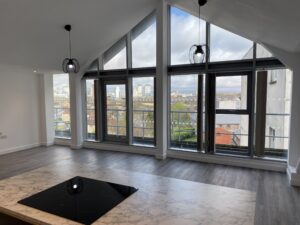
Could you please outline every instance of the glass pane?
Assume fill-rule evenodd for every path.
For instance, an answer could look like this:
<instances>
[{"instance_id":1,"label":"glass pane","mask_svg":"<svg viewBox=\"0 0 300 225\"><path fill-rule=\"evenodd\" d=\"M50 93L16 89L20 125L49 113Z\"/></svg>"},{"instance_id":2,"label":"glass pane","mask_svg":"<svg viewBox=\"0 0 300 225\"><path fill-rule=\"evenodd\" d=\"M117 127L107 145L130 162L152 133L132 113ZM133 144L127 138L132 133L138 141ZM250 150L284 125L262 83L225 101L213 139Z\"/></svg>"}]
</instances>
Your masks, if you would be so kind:
<instances>
[{"instance_id":1,"label":"glass pane","mask_svg":"<svg viewBox=\"0 0 300 225\"><path fill-rule=\"evenodd\" d=\"M292 71L285 69L281 69L279 70L269 70L268 73L267 87L266 124L266 128L265 132L266 136L265 143L265 156L286 158L287 156L289 145L289 137L291 105L292 74Z\"/></svg>"},{"instance_id":2,"label":"glass pane","mask_svg":"<svg viewBox=\"0 0 300 225\"><path fill-rule=\"evenodd\" d=\"M199 18L192 15L186 12L175 7L171 7L171 65L186 64L190 64L189 57L189 51L192 45L199 44ZM206 22L200 19L200 43L205 45L206 41Z\"/></svg>"},{"instance_id":3,"label":"glass pane","mask_svg":"<svg viewBox=\"0 0 300 225\"><path fill-rule=\"evenodd\" d=\"M179 149L188 149L197 150L197 107L198 85L198 75L185 75L183 76L171 76L171 122L170 126L171 140L171 147Z\"/></svg>"},{"instance_id":4,"label":"glass pane","mask_svg":"<svg viewBox=\"0 0 300 225\"><path fill-rule=\"evenodd\" d=\"M217 77L216 80L216 109L247 109L247 76L226 76L222 77Z\"/></svg>"},{"instance_id":5,"label":"glass pane","mask_svg":"<svg viewBox=\"0 0 300 225\"><path fill-rule=\"evenodd\" d=\"M87 123L86 121L87 127L87 140L96 140L96 129L95 110L95 81L93 80L86 80L86 111L87 119L86 117Z\"/></svg>"},{"instance_id":6,"label":"glass pane","mask_svg":"<svg viewBox=\"0 0 300 225\"><path fill-rule=\"evenodd\" d=\"M264 58L273 57L272 53L271 53L265 48L261 45L259 44L257 44L257 49L256 53L257 51L256 56L258 58Z\"/></svg>"},{"instance_id":7,"label":"glass pane","mask_svg":"<svg viewBox=\"0 0 300 225\"><path fill-rule=\"evenodd\" d=\"M126 43L126 39L124 38L119 41L112 47L107 51L104 53L103 58L104 66L104 70L122 69L126 69L127 67L127 56Z\"/></svg>"},{"instance_id":8,"label":"glass pane","mask_svg":"<svg viewBox=\"0 0 300 225\"><path fill-rule=\"evenodd\" d=\"M126 132L126 125L127 121L126 116L126 85L124 84L113 84L111 85L106 85L106 104L107 110L106 108L107 131L107 135L111 135L120 137L124 137L127 135Z\"/></svg>"},{"instance_id":9,"label":"glass pane","mask_svg":"<svg viewBox=\"0 0 300 225\"><path fill-rule=\"evenodd\" d=\"M70 100L69 79L69 75L67 74L54 74L53 77L53 81L54 103L54 114L55 132L55 136L61 138L69 138L71 137L70 104Z\"/></svg>"},{"instance_id":10,"label":"glass pane","mask_svg":"<svg viewBox=\"0 0 300 225\"><path fill-rule=\"evenodd\" d=\"M214 25L211 25L211 46L210 53L211 51L210 60L211 62L222 61L249 59L253 58L253 42L249 40L230 32L223 29Z\"/></svg>"},{"instance_id":11,"label":"glass pane","mask_svg":"<svg viewBox=\"0 0 300 225\"><path fill-rule=\"evenodd\" d=\"M148 77L146 78L133 78L132 90L133 96L133 140L134 144L150 145L154 144L154 89L154 77Z\"/></svg>"},{"instance_id":12,"label":"glass pane","mask_svg":"<svg viewBox=\"0 0 300 225\"><path fill-rule=\"evenodd\" d=\"M216 134L215 139L216 149L232 150L237 152L242 151L248 151L248 137L249 119L249 115L241 115L221 114L216 114L216 123L215 132Z\"/></svg>"},{"instance_id":13,"label":"glass pane","mask_svg":"<svg viewBox=\"0 0 300 225\"><path fill-rule=\"evenodd\" d=\"M145 24L145 27L141 27L133 32L132 49L132 64L133 68L148 67L155 67L156 65L156 22L154 17L153 20L151 24Z\"/></svg>"}]
</instances>

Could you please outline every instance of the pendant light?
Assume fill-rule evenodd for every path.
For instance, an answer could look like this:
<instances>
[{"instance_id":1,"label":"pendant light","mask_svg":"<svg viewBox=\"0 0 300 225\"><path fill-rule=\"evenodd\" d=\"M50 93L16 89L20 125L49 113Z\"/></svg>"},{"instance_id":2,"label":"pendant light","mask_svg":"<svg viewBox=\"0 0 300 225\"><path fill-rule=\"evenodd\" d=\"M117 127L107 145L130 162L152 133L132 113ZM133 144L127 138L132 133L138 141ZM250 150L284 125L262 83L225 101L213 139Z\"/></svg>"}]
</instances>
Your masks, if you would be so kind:
<instances>
[{"instance_id":1,"label":"pendant light","mask_svg":"<svg viewBox=\"0 0 300 225\"><path fill-rule=\"evenodd\" d=\"M207 45L208 44L205 44L201 45L200 41L201 29L200 16L200 12L201 6L204 6L207 2L207 0L198 0L199 8L199 44L194 44L196 45L191 46L189 53L190 64L191 63L195 64L200 63L204 63L207 57L208 55L209 57L209 49Z\"/></svg>"},{"instance_id":2,"label":"pendant light","mask_svg":"<svg viewBox=\"0 0 300 225\"><path fill-rule=\"evenodd\" d=\"M69 31L69 58L65 58L63 61L62 66L64 72L67 73L78 73L80 69L79 63L77 59L73 58L72 59L71 44L71 29L72 29L71 25L65 25L64 28L68 33Z\"/></svg>"}]
</instances>

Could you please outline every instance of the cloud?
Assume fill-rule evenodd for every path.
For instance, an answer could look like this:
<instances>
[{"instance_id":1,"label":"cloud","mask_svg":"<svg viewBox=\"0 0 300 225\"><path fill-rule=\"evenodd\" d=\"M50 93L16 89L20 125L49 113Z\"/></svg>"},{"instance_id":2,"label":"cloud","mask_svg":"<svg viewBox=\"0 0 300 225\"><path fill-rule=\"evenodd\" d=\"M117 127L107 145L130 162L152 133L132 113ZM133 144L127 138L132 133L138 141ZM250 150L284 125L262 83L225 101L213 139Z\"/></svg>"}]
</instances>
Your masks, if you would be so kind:
<instances>
[{"instance_id":1,"label":"cloud","mask_svg":"<svg viewBox=\"0 0 300 225\"><path fill-rule=\"evenodd\" d=\"M192 93L196 94L197 93L198 81L198 75L181 75L177 76L171 76L171 92Z\"/></svg>"},{"instance_id":2,"label":"cloud","mask_svg":"<svg viewBox=\"0 0 300 225\"><path fill-rule=\"evenodd\" d=\"M133 68L144 67L155 67L156 65L156 21L136 38L132 41L132 58Z\"/></svg>"}]
</instances>

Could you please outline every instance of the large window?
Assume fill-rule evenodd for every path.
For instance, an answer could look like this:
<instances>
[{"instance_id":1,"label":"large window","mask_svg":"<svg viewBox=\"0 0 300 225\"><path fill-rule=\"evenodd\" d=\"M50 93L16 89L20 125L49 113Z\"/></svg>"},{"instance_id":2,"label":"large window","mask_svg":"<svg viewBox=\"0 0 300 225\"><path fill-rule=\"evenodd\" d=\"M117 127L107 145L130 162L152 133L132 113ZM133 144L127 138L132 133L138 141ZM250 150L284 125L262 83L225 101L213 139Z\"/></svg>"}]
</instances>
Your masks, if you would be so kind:
<instances>
[{"instance_id":1,"label":"large window","mask_svg":"<svg viewBox=\"0 0 300 225\"><path fill-rule=\"evenodd\" d=\"M169 148L179 150L216 154L235 155L253 157L269 157L286 158L288 147L290 107L291 72L285 69L284 65L261 45L209 23L176 7L170 6L170 40L168 52L170 61L168 68L168 81L164 88L169 91L168 100L168 121L162 121L169 124L168 132ZM86 86L87 135L89 140L116 142L120 144L144 146L155 146L156 142L155 84L156 48L156 21L155 12L144 19L103 54L104 71L99 70L98 60L94 62L87 73L85 79L97 79L97 84L92 80L88 80ZM209 60L199 65L191 65L189 59L189 52L192 45L201 43L209 45L210 49ZM265 76L259 75L255 76L255 71L264 72L260 70L265 70ZM156 101L160 101L160 95Z\"/></svg>"},{"instance_id":2,"label":"large window","mask_svg":"<svg viewBox=\"0 0 300 225\"><path fill-rule=\"evenodd\" d=\"M170 116L170 141L171 147L175 148L179 148L197 150L197 137L198 129L197 125L198 115L198 75L186 75L184 76L171 76L171 94L170 98L171 103Z\"/></svg>"},{"instance_id":3,"label":"large window","mask_svg":"<svg viewBox=\"0 0 300 225\"><path fill-rule=\"evenodd\" d=\"M54 74L53 77L53 81L54 103L54 112L55 132L55 136L59 138L71 138L71 134L70 113L70 100L69 79L69 75L67 74Z\"/></svg>"},{"instance_id":4,"label":"large window","mask_svg":"<svg viewBox=\"0 0 300 225\"><path fill-rule=\"evenodd\" d=\"M155 136L155 122L154 99L154 77L148 77L146 78L133 78L132 83L133 114L133 144L149 145L153 145Z\"/></svg>"},{"instance_id":5,"label":"large window","mask_svg":"<svg viewBox=\"0 0 300 225\"><path fill-rule=\"evenodd\" d=\"M192 15L186 12L175 7L171 7L171 12L170 10L171 18L171 65L186 64L190 64L189 57L189 50L191 46L195 44L199 44L199 18ZM206 21L200 20L201 33L200 34L200 43L205 45L206 41Z\"/></svg>"}]
</instances>

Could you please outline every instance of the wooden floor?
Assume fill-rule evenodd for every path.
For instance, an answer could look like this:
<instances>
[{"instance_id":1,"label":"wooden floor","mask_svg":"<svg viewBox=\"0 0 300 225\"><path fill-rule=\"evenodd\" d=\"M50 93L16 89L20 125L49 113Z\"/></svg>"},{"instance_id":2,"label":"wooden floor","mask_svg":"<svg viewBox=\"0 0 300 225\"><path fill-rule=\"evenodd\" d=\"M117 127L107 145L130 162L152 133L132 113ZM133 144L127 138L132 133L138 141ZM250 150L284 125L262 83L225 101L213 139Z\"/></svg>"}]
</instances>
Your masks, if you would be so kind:
<instances>
[{"instance_id":1,"label":"wooden floor","mask_svg":"<svg viewBox=\"0 0 300 225\"><path fill-rule=\"evenodd\" d=\"M0 156L0 179L7 178L16 175L44 166L66 159L85 165L90 168L101 167L106 167L146 173L168 177L205 183L253 191L257 192L257 197L255 221L255 225L300 225L300 188L294 188L289 186L286 174L281 173L233 167L173 159L168 159L163 161L155 159L153 156L148 156L86 149L80 150L71 150L65 147L54 146L49 148L38 148Z\"/></svg>"}]
</instances>

